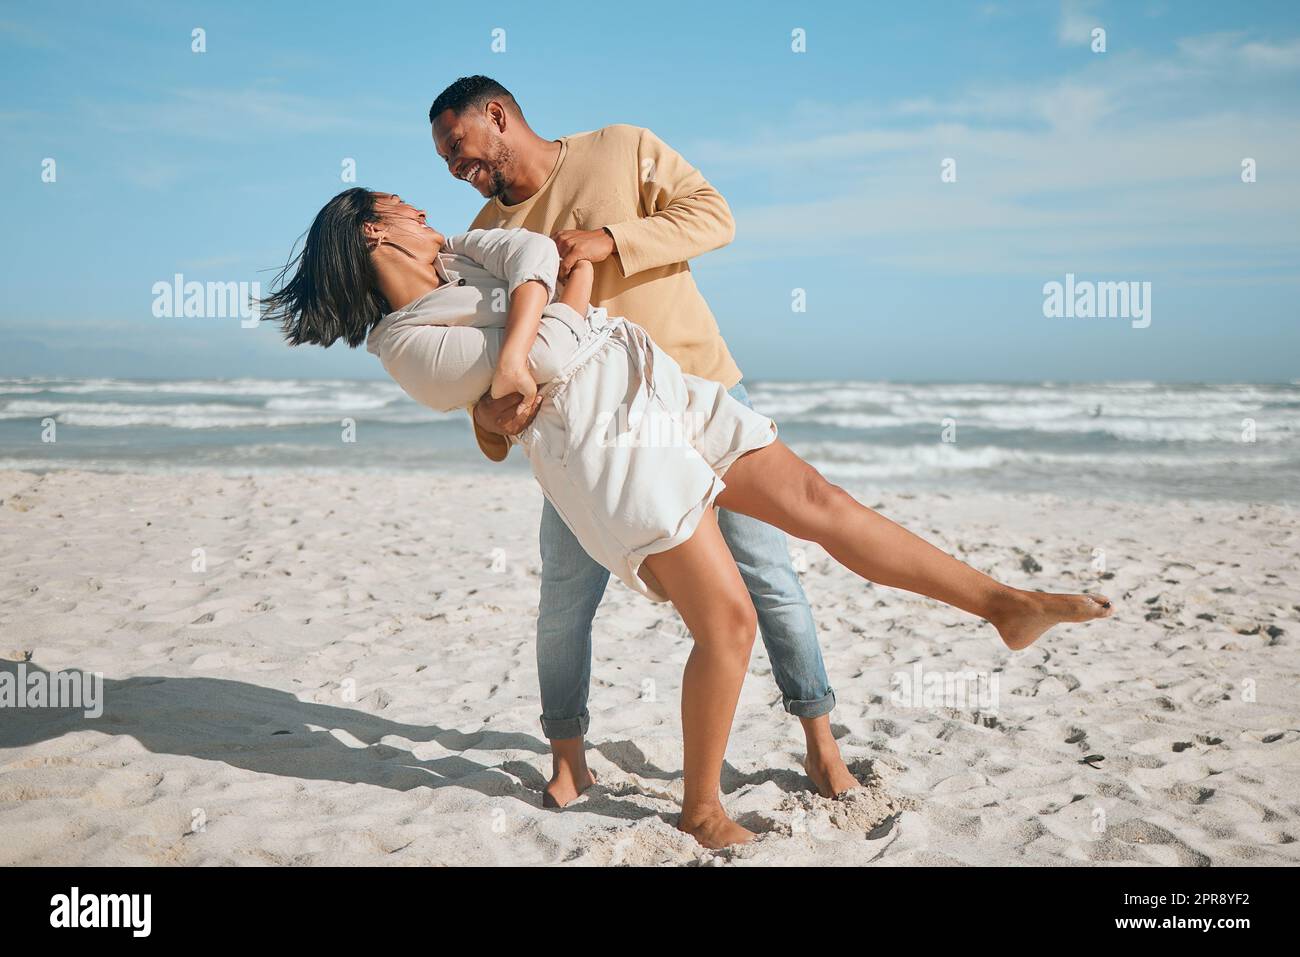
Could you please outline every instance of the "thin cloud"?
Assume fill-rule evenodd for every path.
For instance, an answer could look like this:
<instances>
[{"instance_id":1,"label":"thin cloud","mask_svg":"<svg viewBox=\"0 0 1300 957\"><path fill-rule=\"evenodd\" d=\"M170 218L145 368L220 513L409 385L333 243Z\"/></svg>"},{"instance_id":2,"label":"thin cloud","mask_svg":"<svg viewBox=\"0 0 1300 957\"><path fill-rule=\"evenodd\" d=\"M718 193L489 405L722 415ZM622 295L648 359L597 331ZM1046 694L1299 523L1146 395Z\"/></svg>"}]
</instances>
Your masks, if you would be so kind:
<instances>
[{"instance_id":1,"label":"thin cloud","mask_svg":"<svg viewBox=\"0 0 1300 957\"><path fill-rule=\"evenodd\" d=\"M380 136L409 131L410 123L400 123L389 115L391 107L381 102L351 101L305 95L258 87L238 89L177 89L158 101L121 105L84 100L82 106L102 128L111 133L136 135L150 134L246 143L250 137L264 134L303 135L337 132L362 132Z\"/></svg>"},{"instance_id":2,"label":"thin cloud","mask_svg":"<svg viewBox=\"0 0 1300 957\"><path fill-rule=\"evenodd\" d=\"M1086 45L1091 41L1092 30L1103 25L1098 17L1093 11L1095 7L1093 0L1062 0L1060 17L1058 22L1057 37L1060 44L1065 46Z\"/></svg>"},{"instance_id":3,"label":"thin cloud","mask_svg":"<svg viewBox=\"0 0 1300 957\"><path fill-rule=\"evenodd\" d=\"M1260 268L1291 272L1300 246L1300 185L1285 171L1300 152L1300 118L1293 102L1250 97L1245 108L1228 95L1215 102L1198 91L1242 82L1245 36L1189 38L1171 58L1114 59L1104 71L1086 70L1045 87L1026 85L967 92L947 102L912 100L851 106L831 104L807 112L815 125L837 116L833 129L773 132L747 144L702 143L691 155L708 171L736 169L739 178L775 183L776 202L735 201L739 236L732 261L771 260L810 251L870 251L871 261L938 273L1037 273L1066 263L1193 270L1218 261L1226 278ZM1260 182L1242 183L1241 162L1248 156L1258 163ZM949 156L957 161L957 183L940 182L940 162ZM786 197L808 195L807 184L831 184L830 195L790 202ZM875 117L870 128L844 133L863 116ZM1262 75L1252 82L1261 89L1269 83Z\"/></svg>"}]
</instances>

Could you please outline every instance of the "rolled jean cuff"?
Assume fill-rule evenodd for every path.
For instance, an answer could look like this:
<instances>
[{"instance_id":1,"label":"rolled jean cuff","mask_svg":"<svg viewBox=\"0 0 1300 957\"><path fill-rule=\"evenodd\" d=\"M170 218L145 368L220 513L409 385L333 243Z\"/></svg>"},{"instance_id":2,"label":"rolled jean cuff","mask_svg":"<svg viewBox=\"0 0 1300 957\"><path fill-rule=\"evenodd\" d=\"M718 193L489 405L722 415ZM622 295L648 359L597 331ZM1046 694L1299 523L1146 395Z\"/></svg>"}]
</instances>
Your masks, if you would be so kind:
<instances>
[{"instance_id":1,"label":"rolled jean cuff","mask_svg":"<svg viewBox=\"0 0 1300 957\"><path fill-rule=\"evenodd\" d=\"M808 699L794 699L783 696L783 704L788 713L800 718L814 718L828 714L835 708L836 700L833 689L828 689L827 693L820 698Z\"/></svg>"},{"instance_id":2,"label":"rolled jean cuff","mask_svg":"<svg viewBox=\"0 0 1300 957\"><path fill-rule=\"evenodd\" d=\"M585 710L580 716L575 718L548 718L544 715L539 716L545 738L552 740L560 740L585 736L590 725L590 714Z\"/></svg>"}]
</instances>

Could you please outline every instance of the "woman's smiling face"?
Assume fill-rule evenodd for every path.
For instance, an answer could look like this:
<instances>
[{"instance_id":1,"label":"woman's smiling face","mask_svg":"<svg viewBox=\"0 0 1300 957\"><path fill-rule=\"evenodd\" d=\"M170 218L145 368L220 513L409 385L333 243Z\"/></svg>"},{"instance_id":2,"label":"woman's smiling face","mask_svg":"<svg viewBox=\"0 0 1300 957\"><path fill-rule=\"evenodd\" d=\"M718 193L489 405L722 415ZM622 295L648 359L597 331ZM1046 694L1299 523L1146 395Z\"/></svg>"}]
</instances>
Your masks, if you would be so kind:
<instances>
[{"instance_id":1,"label":"woman's smiling face","mask_svg":"<svg viewBox=\"0 0 1300 957\"><path fill-rule=\"evenodd\" d=\"M445 243L445 236L426 224L426 213L405 202L397 194L375 193L374 208L381 220L373 234L382 235L385 240L400 245L417 258L432 262Z\"/></svg>"}]
</instances>

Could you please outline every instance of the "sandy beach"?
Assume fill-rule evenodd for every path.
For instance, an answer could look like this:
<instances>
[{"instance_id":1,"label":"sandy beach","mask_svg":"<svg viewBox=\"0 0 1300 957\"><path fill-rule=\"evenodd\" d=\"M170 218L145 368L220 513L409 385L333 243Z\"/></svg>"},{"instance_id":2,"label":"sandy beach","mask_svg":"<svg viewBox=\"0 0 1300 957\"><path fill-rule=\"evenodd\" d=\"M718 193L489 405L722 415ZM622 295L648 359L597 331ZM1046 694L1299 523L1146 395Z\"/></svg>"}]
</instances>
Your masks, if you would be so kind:
<instances>
[{"instance_id":1,"label":"sandy beach","mask_svg":"<svg viewBox=\"0 0 1300 957\"><path fill-rule=\"evenodd\" d=\"M1297 864L1300 853L1300 511L1279 505L1084 502L1045 496L861 494L866 502L987 572L1021 588L1103 591L1119 603L1114 619L1055 631L1024 653L1007 652L990 626L934 602L861 582L810 543L790 542L815 614L838 705L831 718L847 761L868 786L848 801L816 797L800 769L803 736L782 705L760 642L743 691L722 780L728 809L761 837L741 849L709 853L673 828L682 779L678 684L691 641L670 606L650 603L613 581L596 622L590 745L600 784L565 811L542 810L539 793L551 766L539 725L533 635L539 568L536 527L543 496L527 476L307 474L114 474L0 471L0 674L102 673L102 715L72 708L8 707L0 711L0 864L576 864L995 864ZM983 693L927 699L915 681L933 676Z\"/></svg>"}]
</instances>

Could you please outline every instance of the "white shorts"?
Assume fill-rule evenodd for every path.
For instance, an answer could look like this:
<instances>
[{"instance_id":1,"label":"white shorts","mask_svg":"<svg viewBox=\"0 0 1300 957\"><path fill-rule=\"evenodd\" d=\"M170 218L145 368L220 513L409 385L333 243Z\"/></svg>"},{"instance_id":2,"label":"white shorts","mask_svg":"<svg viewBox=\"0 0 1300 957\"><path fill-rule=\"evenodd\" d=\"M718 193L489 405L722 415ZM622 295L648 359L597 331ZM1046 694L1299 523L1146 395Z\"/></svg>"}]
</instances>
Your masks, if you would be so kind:
<instances>
[{"instance_id":1,"label":"white shorts","mask_svg":"<svg viewBox=\"0 0 1300 957\"><path fill-rule=\"evenodd\" d=\"M688 540L725 485L722 477L739 455L768 445L778 436L775 422L740 403L719 383L688 374L637 325L594 308L585 319L589 329L565 371L540 389L544 399L537 416L519 439L545 495L590 556L634 590L657 602L670 600L643 560Z\"/></svg>"}]
</instances>

